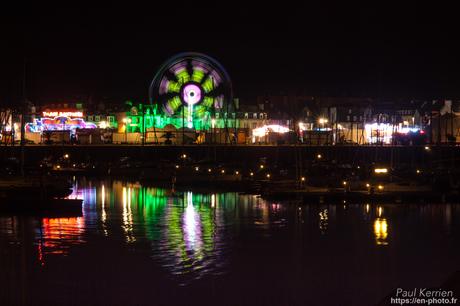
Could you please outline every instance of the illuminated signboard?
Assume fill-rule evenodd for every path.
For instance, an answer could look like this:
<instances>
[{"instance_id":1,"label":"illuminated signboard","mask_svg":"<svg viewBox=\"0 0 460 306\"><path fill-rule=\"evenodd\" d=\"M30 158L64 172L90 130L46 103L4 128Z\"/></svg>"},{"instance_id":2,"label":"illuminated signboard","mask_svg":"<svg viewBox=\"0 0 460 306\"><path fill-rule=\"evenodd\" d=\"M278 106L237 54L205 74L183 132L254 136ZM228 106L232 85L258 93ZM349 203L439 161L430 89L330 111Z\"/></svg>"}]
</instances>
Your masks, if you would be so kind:
<instances>
[{"instance_id":1,"label":"illuminated signboard","mask_svg":"<svg viewBox=\"0 0 460 306\"><path fill-rule=\"evenodd\" d=\"M43 117L75 117L79 118L83 117L83 112L75 111L77 112L65 111L45 111L41 114L43 114Z\"/></svg>"}]
</instances>

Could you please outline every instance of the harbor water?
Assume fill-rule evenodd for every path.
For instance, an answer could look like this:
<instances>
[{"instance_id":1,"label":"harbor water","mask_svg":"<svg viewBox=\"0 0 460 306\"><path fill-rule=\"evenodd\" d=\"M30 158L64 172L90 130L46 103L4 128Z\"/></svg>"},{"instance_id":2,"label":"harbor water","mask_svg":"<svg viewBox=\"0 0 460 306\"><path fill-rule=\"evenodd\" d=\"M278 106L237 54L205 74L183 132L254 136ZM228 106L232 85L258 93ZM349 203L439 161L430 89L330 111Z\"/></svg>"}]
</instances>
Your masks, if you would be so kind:
<instances>
[{"instance_id":1,"label":"harbor water","mask_svg":"<svg viewBox=\"0 0 460 306\"><path fill-rule=\"evenodd\" d=\"M84 178L74 181L74 191L70 198L83 199L82 215L60 215L30 216L0 215L0 305L308 305L374 305L380 302L397 288L439 287L460 268L460 204L451 203L399 204L371 203L301 203L293 201L268 201L255 195L223 192L185 190L181 191L147 186L132 182Z\"/></svg>"}]
</instances>

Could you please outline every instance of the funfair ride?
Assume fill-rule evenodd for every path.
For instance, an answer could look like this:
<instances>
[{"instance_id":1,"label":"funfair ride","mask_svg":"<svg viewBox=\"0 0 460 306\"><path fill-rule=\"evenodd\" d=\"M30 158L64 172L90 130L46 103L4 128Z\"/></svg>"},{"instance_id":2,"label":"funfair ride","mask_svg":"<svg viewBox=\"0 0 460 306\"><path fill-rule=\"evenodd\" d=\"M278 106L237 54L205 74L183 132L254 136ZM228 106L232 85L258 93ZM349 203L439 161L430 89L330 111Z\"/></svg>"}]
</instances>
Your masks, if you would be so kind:
<instances>
[{"instance_id":1,"label":"funfair ride","mask_svg":"<svg viewBox=\"0 0 460 306\"><path fill-rule=\"evenodd\" d=\"M208 130L213 124L216 118L223 118L225 128L227 127L226 120L229 109L229 104L233 101L232 92L232 84L229 76L225 69L214 59L206 55L198 53L189 52L178 54L167 60L159 69L151 83L149 90L150 103L160 109L163 116L174 118L175 120L182 129L186 128L198 130Z\"/></svg>"}]
</instances>

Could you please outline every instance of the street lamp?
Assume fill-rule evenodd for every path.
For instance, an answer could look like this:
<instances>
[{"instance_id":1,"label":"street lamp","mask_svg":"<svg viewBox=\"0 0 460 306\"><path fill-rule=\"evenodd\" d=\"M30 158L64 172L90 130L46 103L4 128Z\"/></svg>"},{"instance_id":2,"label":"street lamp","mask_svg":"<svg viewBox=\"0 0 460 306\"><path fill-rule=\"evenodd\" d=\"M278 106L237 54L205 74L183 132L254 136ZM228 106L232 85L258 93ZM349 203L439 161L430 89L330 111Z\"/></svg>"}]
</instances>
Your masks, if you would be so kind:
<instances>
[{"instance_id":1,"label":"street lamp","mask_svg":"<svg viewBox=\"0 0 460 306\"><path fill-rule=\"evenodd\" d=\"M322 129L324 129L324 126L327 122L328 124L328 119L324 118L319 118L319 119L318 121L321 126Z\"/></svg>"}]
</instances>

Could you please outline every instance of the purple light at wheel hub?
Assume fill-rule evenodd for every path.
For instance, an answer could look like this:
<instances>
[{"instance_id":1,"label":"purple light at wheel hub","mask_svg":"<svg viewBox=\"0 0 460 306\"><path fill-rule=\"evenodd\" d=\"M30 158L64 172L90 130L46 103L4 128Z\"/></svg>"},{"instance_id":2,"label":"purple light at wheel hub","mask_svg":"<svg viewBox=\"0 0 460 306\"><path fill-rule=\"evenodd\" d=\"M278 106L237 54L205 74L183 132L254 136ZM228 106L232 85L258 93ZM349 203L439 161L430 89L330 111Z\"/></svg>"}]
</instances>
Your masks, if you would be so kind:
<instances>
[{"instance_id":1,"label":"purple light at wheel hub","mask_svg":"<svg viewBox=\"0 0 460 306\"><path fill-rule=\"evenodd\" d=\"M182 97L184 102L190 105L193 105L199 102L200 102L202 94L200 87L194 84L188 84L184 86L182 93Z\"/></svg>"}]
</instances>

